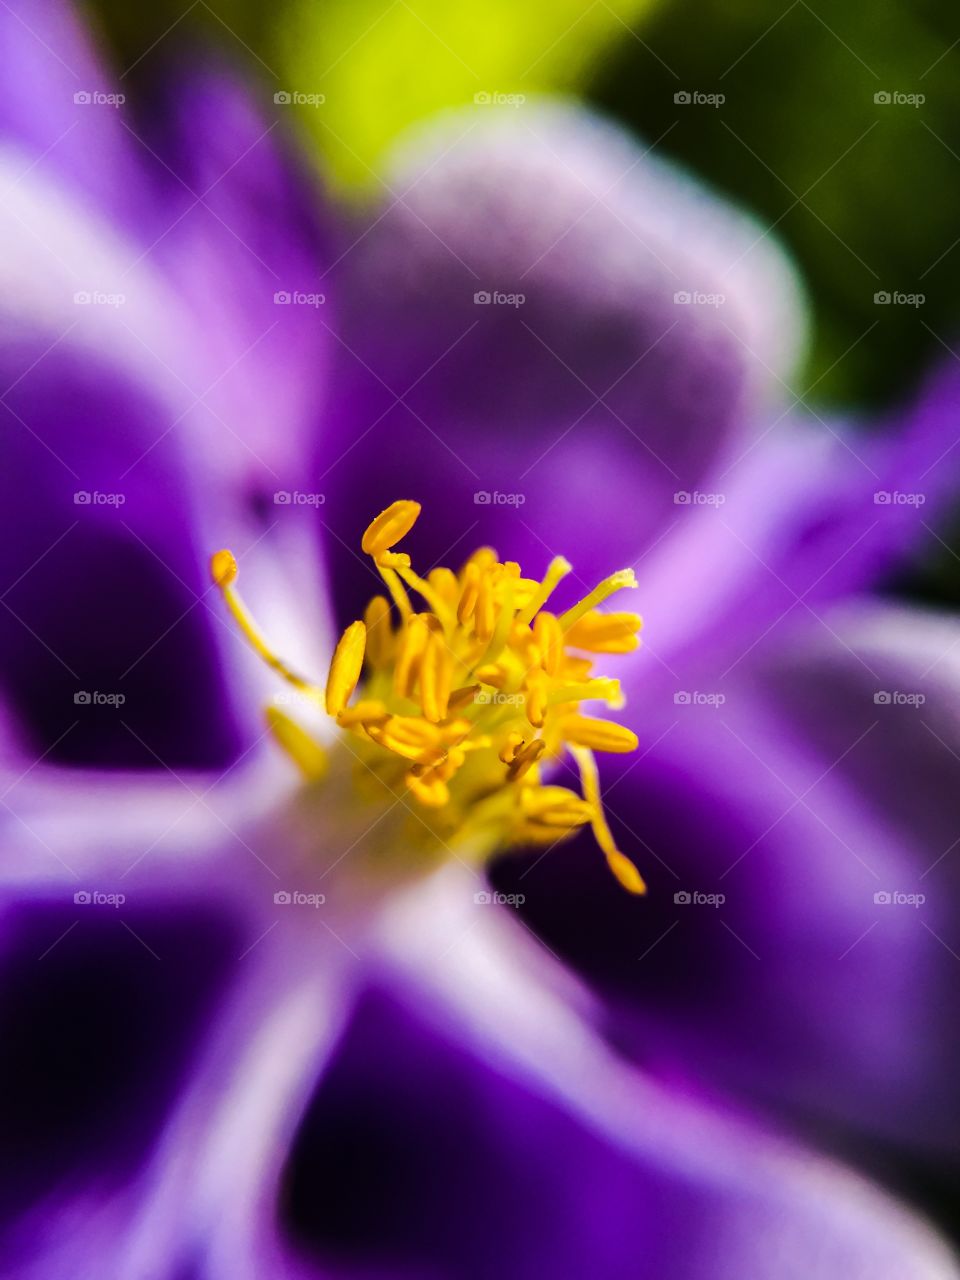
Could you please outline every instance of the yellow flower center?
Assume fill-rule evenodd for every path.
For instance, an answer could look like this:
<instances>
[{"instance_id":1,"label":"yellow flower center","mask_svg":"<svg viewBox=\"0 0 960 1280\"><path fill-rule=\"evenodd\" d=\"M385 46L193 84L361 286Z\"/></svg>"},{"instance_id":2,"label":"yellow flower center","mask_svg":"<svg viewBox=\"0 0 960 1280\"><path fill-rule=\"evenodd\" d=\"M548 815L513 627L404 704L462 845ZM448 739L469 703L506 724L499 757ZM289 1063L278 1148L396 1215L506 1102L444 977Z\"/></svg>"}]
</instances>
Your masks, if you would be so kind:
<instances>
[{"instance_id":1,"label":"yellow flower center","mask_svg":"<svg viewBox=\"0 0 960 1280\"><path fill-rule=\"evenodd\" d=\"M460 569L434 568L424 579L414 572L408 555L394 551L421 514L418 502L395 501L368 526L361 543L383 579L388 594L372 597L362 619L349 624L335 648L325 687L296 674L268 645L236 591L237 564L226 549L211 557L211 575L251 647L272 669L336 720L360 766L376 775L397 797L419 807L438 841L490 851L506 845L552 845L589 824L615 878L631 893L645 893L645 883L631 860L617 849L602 809L594 752L630 752L639 745L635 733L621 724L581 712L584 701L623 706L619 681L594 674L594 655L624 654L638 647L642 618L631 612L602 612L598 607L617 591L637 586L632 569L612 574L572 608L558 615L546 608L558 583L572 570L565 558L554 558L542 580L525 578L516 562L500 562L492 548L480 548ZM320 782L326 770L326 753L318 740L284 712L271 706L266 715L274 737L309 781ZM542 780L566 752L579 767L582 794ZM415 609L410 592L423 603Z\"/></svg>"}]
</instances>

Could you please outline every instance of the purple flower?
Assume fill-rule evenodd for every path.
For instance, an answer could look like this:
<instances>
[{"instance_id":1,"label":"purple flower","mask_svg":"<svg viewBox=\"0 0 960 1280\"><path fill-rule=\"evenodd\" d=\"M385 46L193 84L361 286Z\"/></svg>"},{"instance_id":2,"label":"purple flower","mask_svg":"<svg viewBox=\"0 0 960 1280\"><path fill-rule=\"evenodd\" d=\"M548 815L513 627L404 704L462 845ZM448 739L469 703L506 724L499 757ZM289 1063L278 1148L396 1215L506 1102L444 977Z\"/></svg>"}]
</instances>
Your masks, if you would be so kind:
<instances>
[{"instance_id":1,"label":"purple flower","mask_svg":"<svg viewBox=\"0 0 960 1280\"><path fill-rule=\"evenodd\" d=\"M763 234L610 130L566 106L531 107L521 124L454 115L399 156L384 208L362 225L326 228L270 126L222 72L172 80L145 117L126 112L62 8L7 6L0 17L14 70L3 89L4 387L3 686L8 708L0 1023L7 1052L4 1267L17 1277L345 1275L953 1276L955 1265L929 1230L852 1173L781 1138L716 1088L919 1140L932 1119L948 1125L951 1052L939 1027L952 979L946 920L907 913L901 902L949 824L943 806L895 794L886 777L909 730L949 743L951 730L900 699L943 670L953 638L900 609L886 632L859 598L923 532L921 507L875 493L935 497L950 428L950 378L888 435L850 440L782 400L801 329L790 273ZM422 833L450 812L417 794L451 780L422 774L390 805L353 774L347 735L328 725L329 776L305 788L262 730L259 707L307 773L324 765L228 621L204 575L210 550L235 548L247 597L283 659L314 673L381 583L360 539L373 514L399 497L424 501L424 516L403 542L418 568L459 561L487 540L538 582L554 556L575 562L568 608L613 569L633 565L647 622L642 654L616 658L641 752L603 776L613 834L651 886L646 898L628 895L580 838L501 863L489 888L458 825ZM335 674L334 711L354 686L349 640ZM584 972L593 993L523 928L525 921ZM886 704L851 679L848 659L876 672ZM654 1069L642 1073L600 1033L607 1026ZM679 955L665 956L683 911L694 921ZM373 551L389 572L406 576L389 541ZM873 857L880 890L849 865ZM548 815L583 817L568 793Z\"/></svg>"}]
</instances>

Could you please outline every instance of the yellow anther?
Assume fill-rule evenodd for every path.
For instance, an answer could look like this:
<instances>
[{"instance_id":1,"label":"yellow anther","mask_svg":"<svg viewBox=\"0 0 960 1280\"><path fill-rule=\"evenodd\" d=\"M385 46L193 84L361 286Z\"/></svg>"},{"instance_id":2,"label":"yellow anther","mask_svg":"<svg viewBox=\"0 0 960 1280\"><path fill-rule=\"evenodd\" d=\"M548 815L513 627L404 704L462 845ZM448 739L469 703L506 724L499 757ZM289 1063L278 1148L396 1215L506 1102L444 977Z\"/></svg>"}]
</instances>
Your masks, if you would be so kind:
<instances>
[{"instance_id":1,"label":"yellow anther","mask_svg":"<svg viewBox=\"0 0 960 1280\"><path fill-rule=\"evenodd\" d=\"M507 775L509 781L513 782L519 780L533 768L543 755L546 749L546 743L541 739L535 739L525 746L516 751L508 768Z\"/></svg>"},{"instance_id":2,"label":"yellow anther","mask_svg":"<svg viewBox=\"0 0 960 1280\"><path fill-rule=\"evenodd\" d=\"M422 775L413 770L404 775L406 785L421 804L431 808L441 808L450 802L450 792L447 782L431 771Z\"/></svg>"},{"instance_id":3,"label":"yellow anther","mask_svg":"<svg viewBox=\"0 0 960 1280\"><path fill-rule=\"evenodd\" d=\"M420 694L422 710L427 719L436 723L446 718L451 690L453 667L451 654L442 635L432 631L428 636L420 668Z\"/></svg>"},{"instance_id":4,"label":"yellow anther","mask_svg":"<svg viewBox=\"0 0 960 1280\"><path fill-rule=\"evenodd\" d=\"M455 607L459 599L460 591L460 585L456 575L448 567L438 567L431 570L427 576L427 582L447 607Z\"/></svg>"},{"instance_id":5,"label":"yellow anther","mask_svg":"<svg viewBox=\"0 0 960 1280\"><path fill-rule=\"evenodd\" d=\"M557 617L550 612L542 611L535 616L533 627L533 636L540 654L543 667L551 675L556 675L560 667L564 650L564 634Z\"/></svg>"},{"instance_id":6,"label":"yellow anther","mask_svg":"<svg viewBox=\"0 0 960 1280\"><path fill-rule=\"evenodd\" d=\"M221 550L211 557L210 570L213 582L220 590L226 603L240 630L250 646L264 662L290 684L311 699L320 702L323 696L322 691L317 684L306 679L298 674L274 652L256 625L238 593L234 584L238 576L237 561L229 550Z\"/></svg>"},{"instance_id":7,"label":"yellow anther","mask_svg":"<svg viewBox=\"0 0 960 1280\"><path fill-rule=\"evenodd\" d=\"M479 591L480 577L480 570L476 564L468 563L464 570L463 581L457 608L457 620L461 625L465 625L473 615Z\"/></svg>"},{"instance_id":8,"label":"yellow anther","mask_svg":"<svg viewBox=\"0 0 960 1280\"><path fill-rule=\"evenodd\" d=\"M362 621L355 621L346 628L337 645L331 663L325 691L325 701L327 714L335 717L341 713L355 690L361 673L365 651L366 627Z\"/></svg>"},{"instance_id":9,"label":"yellow anther","mask_svg":"<svg viewBox=\"0 0 960 1280\"><path fill-rule=\"evenodd\" d=\"M410 532L421 512L421 505L417 502L409 500L400 500L393 503L378 515L366 529L361 542L362 551L376 559L392 548Z\"/></svg>"},{"instance_id":10,"label":"yellow anther","mask_svg":"<svg viewBox=\"0 0 960 1280\"><path fill-rule=\"evenodd\" d=\"M486 664L477 667L474 673L478 680L483 684L490 685L497 689L502 689L508 681L509 677L507 672L498 664Z\"/></svg>"},{"instance_id":11,"label":"yellow anther","mask_svg":"<svg viewBox=\"0 0 960 1280\"><path fill-rule=\"evenodd\" d=\"M514 760L519 749L523 747L524 741L523 735L518 732L514 731L508 734L498 754L498 758L505 764L511 764Z\"/></svg>"},{"instance_id":12,"label":"yellow anther","mask_svg":"<svg viewBox=\"0 0 960 1280\"><path fill-rule=\"evenodd\" d=\"M646 893L646 884L634 864L617 847L604 814L595 759L591 751L583 748L573 747L572 751L579 768L585 800L592 806L593 814L591 824L594 836L612 872L623 887L632 894L641 895Z\"/></svg>"},{"instance_id":13,"label":"yellow anther","mask_svg":"<svg viewBox=\"0 0 960 1280\"><path fill-rule=\"evenodd\" d=\"M557 785L521 788L521 809L526 820L553 827L572 828L587 824L593 818L593 806L571 790Z\"/></svg>"},{"instance_id":14,"label":"yellow anther","mask_svg":"<svg viewBox=\"0 0 960 1280\"><path fill-rule=\"evenodd\" d=\"M337 716L337 723L343 728L383 724L390 717L390 713L384 703L378 700L362 700L351 707L345 707Z\"/></svg>"},{"instance_id":15,"label":"yellow anther","mask_svg":"<svg viewBox=\"0 0 960 1280\"><path fill-rule=\"evenodd\" d=\"M614 708L623 707L624 701L620 681L612 678L599 678L582 683L558 686L551 691L547 704L551 706L565 703L591 700L604 701Z\"/></svg>"},{"instance_id":16,"label":"yellow anther","mask_svg":"<svg viewBox=\"0 0 960 1280\"><path fill-rule=\"evenodd\" d=\"M416 717L393 716L385 724L368 726L367 733L374 741L388 750L407 759L422 763L434 763L441 758L445 749L437 726Z\"/></svg>"},{"instance_id":17,"label":"yellow anther","mask_svg":"<svg viewBox=\"0 0 960 1280\"><path fill-rule=\"evenodd\" d=\"M366 658L371 667L382 670L389 662L392 651L393 641L389 604L385 597L378 595L372 598L367 605L364 614L364 620L367 632L366 651Z\"/></svg>"},{"instance_id":18,"label":"yellow anther","mask_svg":"<svg viewBox=\"0 0 960 1280\"><path fill-rule=\"evenodd\" d=\"M612 595L621 590L635 588L637 583L634 571L630 568L616 572L605 579L587 596L571 609L561 615L559 620L564 631L568 631L578 620Z\"/></svg>"},{"instance_id":19,"label":"yellow anther","mask_svg":"<svg viewBox=\"0 0 960 1280\"><path fill-rule=\"evenodd\" d=\"M479 570L484 570L495 565L498 561L498 557L496 552L492 547L486 546L482 546L473 553L464 564L462 572L464 575L471 565L475 566Z\"/></svg>"},{"instance_id":20,"label":"yellow anther","mask_svg":"<svg viewBox=\"0 0 960 1280\"><path fill-rule=\"evenodd\" d=\"M408 618L400 635L400 643L394 670L393 689L397 697L403 699L411 699L419 675L420 667L430 630L425 615L416 614Z\"/></svg>"},{"instance_id":21,"label":"yellow anther","mask_svg":"<svg viewBox=\"0 0 960 1280\"><path fill-rule=\"evenodd\" d=\"M568 628L565 639L567 644L573 647L597 653L618 654L630 652L636 649L640 643L638 633L642 629L643 621L639 614L623 612L603 614L598 611L591 610Z\"/></svg>"},{"instance_id":22,"label":"yellow anther","mask_svg":"<svg viewBox=\"0 0 960 1280\"><path fill-rule=\"evenodd\" d=\"M560 723L562 736L568 743L593 750L609 753L625 753L635 750L638 745L637 735L627 727L611 721L574 714L565 716Z\"/></svg>"},{"instance_id":23,"label":"yellow anther","mask_svg":"<svg viewBox=\"0 0 960 1280\"><path fill-rule=\"evenodd\" d=\"M448 703L448 712L457 711L474 702L481 687L479 683L475 683L455 689L450 695Z\"/></svg>"},{"instance_id":24,"label":"yellow anther","mask_svg":"<svg viewBox=\"0 0 960 1280\"><path fill-rule=\"evenodd\" d=\"M536 670L529 673L525 682L525 710L527 718L532 726L539 728L543 726L547 712L549 687L546 675L542 670Z\"/></svg>"},{"instance_id":25,"label":"yellow anther","mask_svg":"<svg viewBox=\"0 0 960 1280\"><path fill-rule=\"evenodd\" d=\"M528 624L547 601L560 581L572 571L572 565L562 556L557 556L550 563L541 584L518 615L518 620Z\"/></svg>"},{"instance_id":26,"label":"yellow anther","mask_svg":"<svg viewBox=\"0 0 960 1280\"><path fill-rule=\"evenodd\" d=\"M227 549L222 549L212 556L210 562L211 577L215 585L222 588L231 584L238 577L238 568L236 560L232 552Z\"/></svg>"},{"instance_id":27,"label":"yellow anther","mask_svg":"<svg viewBox=\"0 0 960 1280\"><path fill-rule=\"evenodd\" d=\"M493 634L497 616L493 577L490 573L481 572L473 618L475 632L478 639L484 642L488 642Z\"/></svg>"},{"instance_id":28,"label":"yellow anther","mask_svg":"<svg viewBox=\"0 0 960 1280\"><path fill-rule=\"evenodd\" d=\"M617 849L605 851L606 860L610 869L623 888L632 894L639 896L647 894L647 886L636 866L627 856Z\"/></svg>"},{"instance_id":29,"label":"yellow anther","mask_svg":"<svg viewBox=\"0 0 960 1280\"><path fill-rule=\"evenodd\" d=\"M315 782L322 780L328 770L328 755L322 746L304 729L277 707L271 705L265 709L267 724L273 738L295 764L306 781Z\"/></svg>"}]
</instances>

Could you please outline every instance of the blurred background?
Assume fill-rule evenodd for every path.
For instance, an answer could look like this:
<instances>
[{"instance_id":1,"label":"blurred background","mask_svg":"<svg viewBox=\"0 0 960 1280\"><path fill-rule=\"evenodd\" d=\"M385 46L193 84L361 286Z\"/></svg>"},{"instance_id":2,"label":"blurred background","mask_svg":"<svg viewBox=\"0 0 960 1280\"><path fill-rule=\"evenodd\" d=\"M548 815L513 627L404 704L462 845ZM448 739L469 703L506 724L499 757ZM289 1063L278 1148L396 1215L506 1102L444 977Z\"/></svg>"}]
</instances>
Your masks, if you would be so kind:
<instances>
[{"instance_id":1,"label":"blurred background","mask_svg":"<svg viewBox=\"0 0 960 1280\"><path fill-rule=\"evenodd\" d=\"M821 13L803 0L781 5L762 0L558 0L550 4L430 2L412 8L399 0L279 0L267 7L249 0L162 0L147 11L113 0L95 0L88 12L130 82L148 85L162 64L181 51L214 44L272 91L323 97L323 105L293 106L324 180L355 202L382 192L381 165L392 140L411 124L444 107L473 103L476 93L528 94L546 90L574 94L599 107L753 213L793 254L809 291L814 320L810 353L794 390L815 406L872 414L905 403L926 371L953 351L960 309L960 80L957 76L960 13L945 0L881 0L869 7L843 0ZM960 561L943 547L899 587L907 595L954 603L960 598ZM885 295L917 297L916 304L884 303Z\"/></svg>"}]
</instances>

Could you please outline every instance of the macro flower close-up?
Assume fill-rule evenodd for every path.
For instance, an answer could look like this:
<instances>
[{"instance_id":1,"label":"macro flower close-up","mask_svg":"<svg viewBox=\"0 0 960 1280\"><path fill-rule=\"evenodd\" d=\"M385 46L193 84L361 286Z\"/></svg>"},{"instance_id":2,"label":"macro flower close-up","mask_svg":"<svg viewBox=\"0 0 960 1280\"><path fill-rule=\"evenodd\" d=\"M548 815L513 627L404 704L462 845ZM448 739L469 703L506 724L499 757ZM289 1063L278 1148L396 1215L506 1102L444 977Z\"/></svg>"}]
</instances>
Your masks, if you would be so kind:
<instances>
[{"instance_id":1,"label":"macro flower close-up","mask_svg":"<svg viewBox=\"0 0 960 1280\"><path fill-rule=\"evenodd\" d=\"M960 30L944 4L920 27L898 2L874 30L852 7L688 13L684 1L490 11L412 3L167 3L143 15L106 0L11 0L1 6L0 515L0 1064L0 1275L35 1280L638 1278L653 1280L951 1280L958 1263L960 928L955 790L960 749L960 589L955 551L960 375L950 226L939 215L960 181L949 101ZM883 173L915 195L870 203Z\"/></svg>"}]
</instances>

